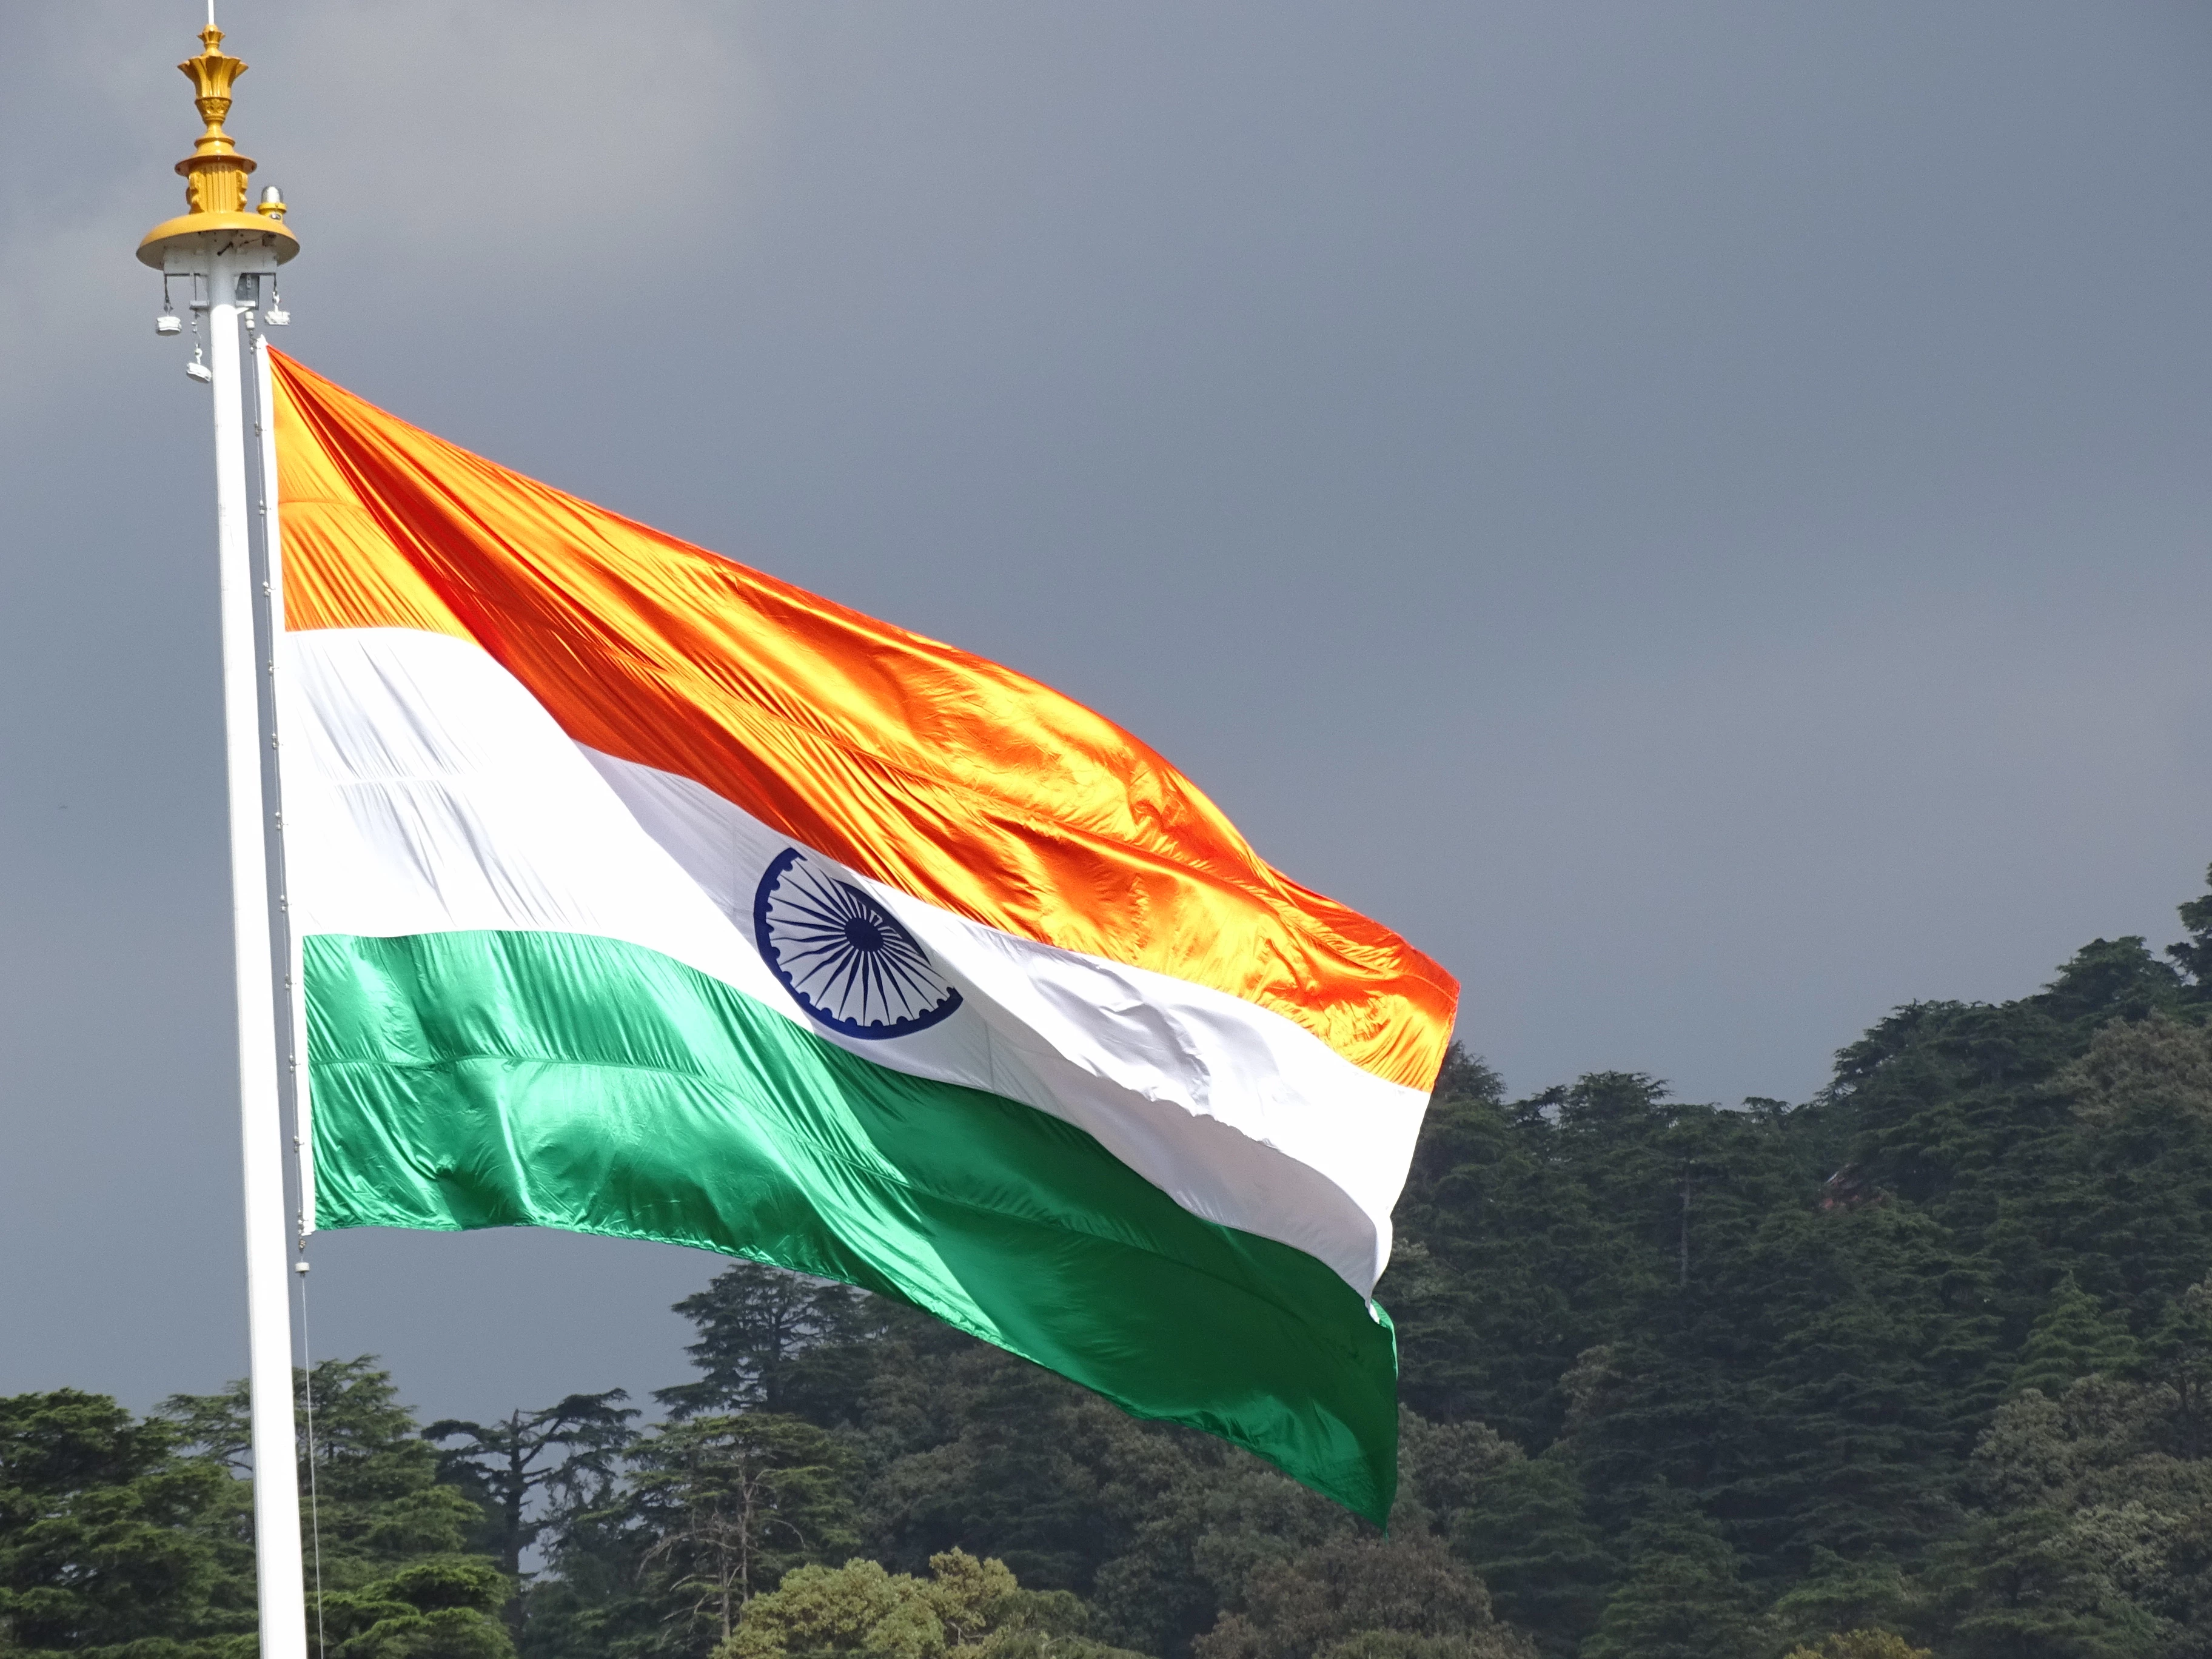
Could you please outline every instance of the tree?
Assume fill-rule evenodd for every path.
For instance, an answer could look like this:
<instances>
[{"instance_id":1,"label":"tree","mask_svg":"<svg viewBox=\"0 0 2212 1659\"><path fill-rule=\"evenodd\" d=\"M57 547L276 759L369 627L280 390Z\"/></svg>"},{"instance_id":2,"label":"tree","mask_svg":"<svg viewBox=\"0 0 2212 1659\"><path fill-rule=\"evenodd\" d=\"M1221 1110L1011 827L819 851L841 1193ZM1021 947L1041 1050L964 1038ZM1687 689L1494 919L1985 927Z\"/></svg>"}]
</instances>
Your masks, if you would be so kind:
<instances>
[{"instance_id":1,"label":"tree","mask_svg":"<svg viewBox=\"0 0 2212 1659\"><path fill-rule=\"evenodd\" d=\"M2117 1018L2096 1029L2085 1054L2059 1072L2055 1085L2074 1097L2075 1112L2087 1124L2112 1127L2142 1116L2212 1117L2212 1032L2192 1020L2179 1019L2161 1009L2136 1022Z\"/></svg>"},{"instance_id":2,"label":"tree","mask_svg":"<svg viewBox=\"0 0 2212 1659\"><path fill-rule=\"evenodd\" d=\"M1580 1480L1566 1457L1548 1455L1504 1465L1483 1481L1472 1503L1458 1516L1450 1535L1453 1549L1484 1579L1501 1617L1532 1635L1546 1652L1571 1656L1595 1627L1608 1591L1620 1568L1601 1531L1589 1521Z\"/></svg>"},{"instance_id":3,"label":"tree","mask_svg":"<svg viewBox=\"0 0 2212 1659\"><path fill-rule=\"evenodd\" d=\"M1936 1659L1929 1650L1914 1646L1901 1637L1887 1631L1856 1629L1826 1637L1817 1647L1802 1646L1791 1650L1784 1659Z\"/></svg>"},{"instance_id":4,"label":"tree","mask_svg":"<svg viewBox=\"0 0 2212 1659\"><path fill-rule=\"evenodd\" d=\"M553 1522L550 1514L533 1511L533 1501L542 1492L561 1510L597 1508L607 1499L617 1478L617 1459L634 1437L627 1425L640 1413L616 1403L629 1396L619 1389L596 1395L572 1395L550 1407L526 1413L517 1408L507 1419L486 1425L459 1419L441 1419L422 1431L431 1443L459 1441L441 1449L438 1466L441 1477L477 1498L493 1519L490 1542L503 1571L520 1582L522 1554Z\"/></svg>"},{"instance_id":5,"label":"tree","mask_svg":"<svg viewBox=\"0 0 2212 1659\"><path fill-rule=\"evenodd\" d=\"M1863 1182L1922 1207L1965 1251L1991 1264L1990 1304L2008 1345L2021 1340L2063 1273L2073 1270L2081 1288L2140 1323L2155 1316L2212 1260L2212 1214L2197 1198L2212 1176L2212 1127L2202 1113L2104 1109L2096 1091L2107 1085L2127 1091L2128 1065L2081 1066L2098 1041L2130 1045L2112 1031L2160 1017L2198 1021L2203 1010L2178 975L2132 938L2093 940L2039 994L2007 1005L1923 1004L1900 1010L1843 1054L1825 1103L1854 1125L1852 1156ZM2077 1094L2089 1101L2092 1116L2075 1109Z\"/></svg>"},{"instance_id":6,"label":"tree","mask_svg":"<svg viewBox=\"0 0 2212 1659\"><path fill-rule=\"evenodd\" d=\"M1026 1582L1040 1588L1086 1591L1097 1565L1110 1553L1116 1518L1114 1505L1102 1500L1102 1477L1116 1449L1142 1432L1099 1398L1024 1360L978 1344L961 1351L939 1375L937 1407L959 1413L951 1437L891 1460L872 1486L878 1541L891 1561L911 1571L938 1553L957 1547L985 1552L1006 1560ZM888 1381L875 1398L886 1403L909 1391Z\"/></svg>"},{"instance_id":7,"label":"tree","mask_svg":"<svg viewBox=\"0 0 2212 1659\"><path fill-rule=\"evenodd\" d=\"M1154 1427L1103 1437L1092 1456L1100 1509L1108 1518L1101 1545L1103 1553L1086 1593L1097 1613L1097 1632L1105 1639L1168 1659L1186 1659L1194 1641L1216 1625L1224 1609L1243 1605L1253 1572L1358 1528L1344 1511L1249 1455L1191 1431ZM1418 1475L1406 1486L1428 1484Z\"/></svg>"},{"instance_id":8,"label":"tree","mask_svg":"<svg viewBox=\"0 0 2212 1659\"><path fill-rule=\"evenodd\" d=\"M1808 1572L1789 1583L1767 1612L1764 1624L1779 1639L1790 1639L1806 1649L1863 1638L1870 1641L1890 1628L1911 1630L1922 1621L1924 1609L1916 1583L1895 1562L1881 1557L1848 1559L1816 1547Z\"/></svg>"},{"instance_id":9,"label":"tree","mask_svg":"<svg viewBox=\"0 0 2212 1659\"><path fill-rule=\"evenodd\" d=\"M514 1648L497 1613L513 1588L495 1563L468 1548L483 1513L464 1492L440 1480L436 1450L424 1440L389 1376L369 1355L349 1360L327 1360L295 1379L310 1411L297 1413L304 1530L308 1534L311 1643L326 1659L506 1659ZM162 1413L211 1461L235 1465L244 1461L250 1441L248 1385L243 1380L215 1395L171 1396Z\"/></svg>"},{"instance_id":10,"label":"tree","mask_svg":"<svg viewBox=\"0 0 2212 1659\"><path fill-rule=\"evenodd\" d=\"M1547 1655L1888 1654L1916 1641L1943 1659L2098 1653L2212 1659L2212 895L2184 908L2199 955L2160 961L2134 937L2093 940L2030 995L1994 1005L1929 1001L1898 1008L1838 1056L1832 1086L1802 1107L1756 1098L1740 1111L1676 1100L1650 1075L1603 1071L1514 1100L1482 1062L1455 1049L1440 1076L1395 1219L1400 1247L1378 1293L1395 1319L1405 1401L1400 1505L1387 1540L1233 1448L1121 1414L1078 1389L890 1302L746 1266L684 1305L701 1323L693 1392L666 1396L680 1413L777 1410L830 1432L850 1455L852 1523L875 1568L831 1567L799 1581L831 1597L929 1583L933 1556L1001 1559L1025 1586L1090 1602L1086 1635L1173 1659L1445 1659L1532 1637ZM625 1501L561 1519L525 1633L534 1659L631 1659L702 1648L718 1627L672 1590L666 1526ZM909 1626L874 1620L878 1647Z\"/></svg>"},{"instance_id":11,"label":"tree","mask_svg":"<svg viewBox=\"0 0 2212 1659\"><path fill-rule=\"evenodd\" d=\"M1946 1622L1985 1652L2155 1652L2175 1658L2203 1652L2212 1632L2212 1463L2174 1455L2184 1440L2174 1393L2154 1381L2092 1375L2075 1383L2058 1401L2031 1389L2005 1403L1975 1449L1970 1488L1986 1508L1938 1554L1934 1576Z\"/></svg>"},{"instance_id":12,"label":"tree","mask_svg":"<svg viewBox=\"0 0 2212 1659\"><path fill-rule=\"evenodd\" d=\"M1552 1349L1573 1339L1572 1285L1547 1276L1557 1261L1530 1261L1500 1246L1505 1237L1534 1231L1516 1224L1527 1210L1551 1202L1554 1237L1568 1235L1577 1218L1570 1183L1548 1183L1528 1128L1511 1119L1497 1073L1454 1043L1437 1077L1396 1213L1399 1243L1376 1296L1395 1312L1400 1344L1401 1399L1428 1419L1446 1421L1479 1415L1508 1433L1522 1437L1537 1431L1555 1367L1547 1363ZM1505 1340L1486 1345L1474 1336L1496 1330L1501 1310L1516 1322ZM1539 1119L1535 1140L1550 1127Z\"/></svg>"},{"instance_id":13,"label":"tree","mask_svg":"<svg viewBox=\"0 0 2212 1659\"><path fill-rule=\"evenodd\" d=\"M677 1418L756 1409L817 1417L849 1405L866 1377L852 1368L860 1340L872 1328L874 1299L844 1285L738 1259L720 1272L705 1290L673 1306L699 1330L699 1340L685 1349L702 1375L697 1380L657 1391L654 1397Z\"/></svg>"},{"instance_id":14,"label":"tree","mask_svg":"<svg viewBox=\"0 0 2212 1659\"><path fill-rule=\"evenodd\" d=\"M512 1591L512 1583L482 1558L448 1558L421 1561L348 1589L319 1595L312 1614L314 1650L332 1659L510 1659L514 1650L495 1616Z\"/></svg>"},{"instance_id":15,"label":"tree","mask_svg":"<svg viewBox=\"0 0 2212 1659\"><path fill-rule=\"evenodd\" d=\"M1391 1652L1462 1656L1462 1659L1522 1659L1534 1653L1523 1638L1497 1623L1483 1584L1431 1536L1385 1538L1346 1533L1284 1559L1260 1563L1245 1581L1240 1609L1228 1613L1194 1645L1198 1659L1320 1659L1320 1656L1363 1654L1378 1659Z\"/></svg>"},{"instance_id":16,"label":"tree","mask_svg":"<svg viewBox=\"0 0 2212 1659\"><path fill-rule=\"evenodd\" d=\"M878 1562L855 1559L837 1568L817 1565L794 1569L776 1589L754 1599L732 1641L716 1650L715 1659L823 1659L851 1654L870 1659L1136 1659L1084 1636L1088 1614L1079 1600L1065 1592L1024 1592L1004 1563L955 1551L932 1558L929 1578L886 1571Z\"/></svg>"},{"instance_id":17,"label":"tree","mask_svg":"<svg viewBox=\"0 0 2212 1659\"><path fill-rule=\"evenodd\" d=\"M949 1650L964 1654L976 1650L987 1629L988 1604L1012 1595L1016 1581L1002 1563L945 1555L934 1560L955 1567L958 1590L980 1586L981 1596L932 1595L938 1587L905 1574L891 1574L876 1562L855 1559L836 1569L823 1566L800 1567L786 1575L780 1586L749 1605L744 1620L730 1640L716 1650L716 1659L787 1659L789 1655L856 1654L899 1659L937 1659Z\"/></svg>"},{"instance_id":18,"label":"tree","mask_svg":"<svg viewBox=\"0 0 2212 1659\"><path fill-rule=\"evenodd\" d=\"M739 1611L757 1591L775 1585L790 1568L845 1553L857 1542L848 1488L850 1457L827 1432L800 1419L764 1413L697 1417L668 1425L639 1441L633 1449L631 1521L646 1538L638 1563L666 1618L691 1631L704 1627L715 1643L727 1643L736 1628Z\"/></svg>"},{"instance_id":19,"label":"tree","mask_svg":"<svg viewBox=\"0 0 2212 1659\"><path fill-rule=\"evenodd\" d=\"M2172 1431L2167 1449L2182 1458L2193 1461L2212 1455L2212 1276L2190 1287L2176 1301L2148 1343L2145 1375L2172 1395Z\"/></svg>"},{"instance_id":20,"label":"tree","mask_svg":"<svg viewBox=\"0 0 2212 1659\"><path fill-rule=\"evenodd\" d=\"M2144 1659L2160 1650L2169 1633L2156 1617L2130 1601L2112 1581L2081 1531L2060 1511L2034 1508L1982 1518L1946 1548L1936 1577L1946 1601L1944 1624L1958 1652L1974 1659Z\"/></svg>"},{"instance_id":21,"label":"tree","mask_svg":"<svg viewBox=\"0 0 2212 1659\"><path fill-rule=\"evenodd\" d=\"M2168 947L2166 954L2193 980L2199 993L2212 986L2212 892L2182 903L2177 909L2191 939ZM2207 884L2212 886L2212 870L2208 870Z\"/></svg>"},{"instance_id":22,"label":"tree","mask_svg":"<svg viewBox=\"0 0 2212 1659\"><path fill-rule=\"evenodd\" d=\"M1914 1205L1881 1202L1824 1211L1790 1204L1765 1219L1750 1241L1719 1267L1712 1325L1731 1318L1738 1327L1726 1352L1744 1420L1718 1442L1731 1461L1694 1481L1705 1506L1761 1576L1807 1573L1822 1550L1849 1562L1914 1560L1958 1518L1953 1488L1966 1442L1995 1396L1999 1334L1986 1313L1987 1273Z\"/></svg>"},{"instance_id":23,"label":"tree","mask_svg":"<svg viewBox=\"0 0 2212 1659\"><path fill-rule=\"evenodd\" d=\"M1755 1648L1749 1595L1741 1580L1739 1562L1716 1526L1682 1494L1662 1492L1629 1535L1631 1556L1626 1578L1607 1601L1595 1632L1581 1649L1586 1659L1749 1659Z\"/></svg>"},{"instance_id":24,"label":"tree","mask_svg":"<svg viewBox=\"0 0 2212 1659\"><path fill-rule=\"evenodd\" d=\"M2142 1355L2124 1320L2106 1311L2097 1298L2081 1290L2070 1272L2062 1277L2045 1310L2037 1318L2021 1350L2008 1389L2013 1394L2033 1388L2054 1399L2063 1395L2075 1381L2094 1373L2121 1374L2136 1366Z\"/></svg>"},{"instance_id":25,"label":"tree","mask_svg":"<svg viewBox=\"0 0 2212 1659\"><path fill-rule=\"evenodd\" d=\"M248 1494L217 1462L183 1455L180 1434L164 1420L137 1420L109 1398L65 1389L0 1399L0 1651L24 1654L95 1651L127 1644L169 1644L169 1651L216 1656L252 1651L253 1626L250 1552L242 1530Z\"/></svg>"}]
</instances>

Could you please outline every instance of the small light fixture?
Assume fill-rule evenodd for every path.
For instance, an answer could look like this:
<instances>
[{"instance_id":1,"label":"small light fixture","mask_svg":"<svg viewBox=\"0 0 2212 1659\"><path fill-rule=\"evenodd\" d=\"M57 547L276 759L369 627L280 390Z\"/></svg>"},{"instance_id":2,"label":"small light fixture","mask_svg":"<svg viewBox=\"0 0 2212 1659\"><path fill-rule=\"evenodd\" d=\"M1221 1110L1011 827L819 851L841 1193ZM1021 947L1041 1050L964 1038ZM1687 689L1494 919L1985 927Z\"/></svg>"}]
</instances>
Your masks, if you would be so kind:
<instances>
[{"instance_id":1,"label":"small light fixture","mask_svg":"<svg viewBox=\"0 0 2212 1659\"><path fill-rule=\"evenodd\" d=\"M164 312L156 317L155 326L158 337L173 337L181 333L183 326L182 319L173 312Z\"/></svg>"},{"instance_id":2,"label":"small light fixture","mask_svg":"<svg viewBox=\"0 0 2212 1659\"><path fill-rule=\"evenodd\" d=\"M213 377L210 368L202 361L199 348L196 347L194 357L185 366L185 372L190 378L204 383L211 383Z\"/></svg>"}]
</instances>

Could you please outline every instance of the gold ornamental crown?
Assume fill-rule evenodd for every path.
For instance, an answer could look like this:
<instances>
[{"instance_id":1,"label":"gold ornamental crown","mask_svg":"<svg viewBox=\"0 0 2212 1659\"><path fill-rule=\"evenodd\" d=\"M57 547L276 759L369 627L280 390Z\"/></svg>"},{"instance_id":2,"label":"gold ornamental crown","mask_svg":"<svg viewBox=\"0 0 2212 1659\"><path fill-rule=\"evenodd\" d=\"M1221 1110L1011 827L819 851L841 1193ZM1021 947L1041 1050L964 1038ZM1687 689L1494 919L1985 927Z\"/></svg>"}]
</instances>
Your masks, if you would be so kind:
<instances>
[{"instance_id":1,"label":"gold ornamental crown","mask_svg":"<svg viewBox=\"0 0 2212 1659\"><path fill-rule=\"evenodd\" d=\"M211 21L198 33L204 50L177 66L195 84L195 106L204 128L189 155L175 164L175 171L185 179L186 214L158 225L142 240L137 257L148 264L161 268L170 246L212 237L220 240L253 237L271 249L280 264L298 252L297 239L283 224L286 205L271 192L256 212L246 211L248 178L258 164L240 152L223 126L233 103L233 84L248 66L243 60L221 52L223 33Z\"/></svg>"}]
</instances>

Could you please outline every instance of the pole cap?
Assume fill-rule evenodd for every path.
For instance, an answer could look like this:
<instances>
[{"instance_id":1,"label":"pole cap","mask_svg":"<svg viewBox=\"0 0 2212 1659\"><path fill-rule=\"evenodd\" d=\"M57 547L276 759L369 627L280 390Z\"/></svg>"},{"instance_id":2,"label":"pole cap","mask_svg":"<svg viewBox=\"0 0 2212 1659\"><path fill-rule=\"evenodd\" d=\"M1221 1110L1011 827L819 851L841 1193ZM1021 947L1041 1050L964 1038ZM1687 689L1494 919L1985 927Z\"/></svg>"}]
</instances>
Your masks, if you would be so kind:
<instances>
[{"instance_id":1,"label":"pole cap","mask_svg":"<svg viewBox=\"0 0 2212 1659\"><path fill-rule=\"evenodd\" d=\"M220 52L223 33L211 22L199 33L204 50L178 66L195 83L195 106L205 126L191 155L176 164L175 171L185 178L187 213L157 225L141 240L137 256L143 263L161 270L173 251L216 252L243 246L263 249L282 264L299 252L297 238L283 223L281 199L274 213L247 211L247 179L258 164L239 152L222 125L232 105L233 83L248 67L242 60Z\"/></svg>"}]
</instances>

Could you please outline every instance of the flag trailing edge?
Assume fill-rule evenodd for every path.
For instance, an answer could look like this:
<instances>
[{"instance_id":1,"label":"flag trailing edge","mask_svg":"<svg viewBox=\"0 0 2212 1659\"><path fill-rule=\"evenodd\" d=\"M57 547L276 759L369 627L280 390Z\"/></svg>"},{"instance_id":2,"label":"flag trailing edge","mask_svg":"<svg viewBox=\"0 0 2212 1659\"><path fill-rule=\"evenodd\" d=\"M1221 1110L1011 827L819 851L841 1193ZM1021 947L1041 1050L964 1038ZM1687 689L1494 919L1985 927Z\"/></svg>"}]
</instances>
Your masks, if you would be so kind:
<instances>
[{"instance_id":1,"label":"flag trailing edge","mask_svg":"<svg viewBox=\"0 0 2212 1659\"><path fill-rule=\"evenodd\" d=\"M699 1246L843 1280L902 1299L1149 1415L1217 1432L1379 1522L1395 1487L1395 1346L1371 1291L1456 996L1449 975L1382 927L1283 878L1166 762L1098 716L1012 672L864 617L502 469L400 421L272 351L284 602L282 768L290 908L307 1006L317 1224L454 1228L533 1224Z\"/></svg>"}]
</instances>

